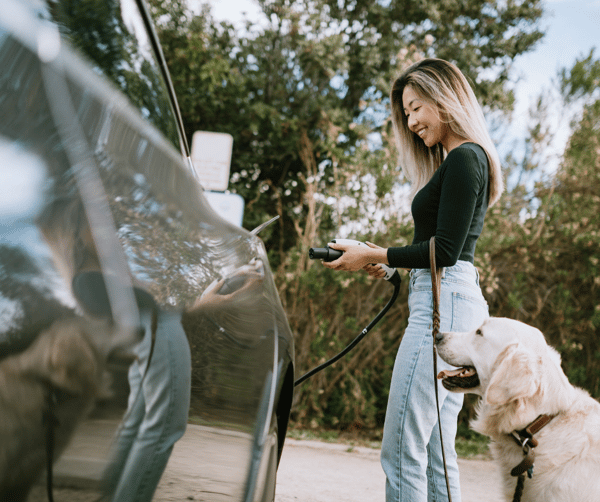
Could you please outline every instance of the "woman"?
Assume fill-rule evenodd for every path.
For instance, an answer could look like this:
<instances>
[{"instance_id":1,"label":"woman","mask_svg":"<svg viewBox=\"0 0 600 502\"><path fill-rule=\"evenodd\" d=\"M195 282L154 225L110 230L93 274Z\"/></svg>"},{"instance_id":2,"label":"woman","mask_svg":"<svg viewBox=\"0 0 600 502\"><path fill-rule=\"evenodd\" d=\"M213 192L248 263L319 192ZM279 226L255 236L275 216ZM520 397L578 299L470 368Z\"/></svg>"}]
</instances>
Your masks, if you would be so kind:
<instances>
[{"instance_id":1,"label":"woman","mask_svg":"<svg viewBox=\"0 0 600 502\"><path fill-rule=\"evenodd\" d=\"M375 278L384 275L376 263L383 263L399 268L411 269L409 291L409 322L401 343L394 367L384 429L381 459L386 476L386 501L434 501L447 499L433 384L432 335L432 297L429 258L429 239L435 235L437 267L444 267L441 283L441 331L465 331L476 328L488 315L488 308L480 290L478 273L473 264L476 243L482 229L487 208L497 201L503 189L499 158L488 132L482 111L465 77L455 65L439 59L425 59L408 68L394 83L391 93L392 119L402 167L412 186L412 213L415 227L413 243L409 246L384 248L368 243L369 247L329 244L333 248L345 251L340 259L323 264L331 269L353 271L364 269ZM439 385L442 426L452 498L454 502L460 501L459 477L454 445L458 414L462 406L463 394L451 394ZM439 359L439 370L449 367Z\"/></svg>"}]
</instances>

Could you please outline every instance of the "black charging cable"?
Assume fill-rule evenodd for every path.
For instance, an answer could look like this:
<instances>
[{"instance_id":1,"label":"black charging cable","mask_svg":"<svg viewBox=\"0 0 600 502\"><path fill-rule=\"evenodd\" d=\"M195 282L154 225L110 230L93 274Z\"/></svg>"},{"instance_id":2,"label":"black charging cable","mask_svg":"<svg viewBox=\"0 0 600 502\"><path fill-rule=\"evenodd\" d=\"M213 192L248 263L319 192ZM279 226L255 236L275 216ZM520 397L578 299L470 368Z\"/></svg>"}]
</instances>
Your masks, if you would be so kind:
<instances>
[{"instance_id":1,"label":"black charging cable","mask_svg":"<svg viewBox=\"0 0 600 502\"><path fill-rule=\"evenodd\" d=\"M377 315L350 344L338 354L324 363L311 370L296 380L293 386L298 386L306 380L334 363L343 357L354 348L385 315L397 299L400 290L401 278L397 270L395 270L387 280L394 286L394 291L392 296L386 305ZM317 250L311 249L309 253L311 259L324 259L324 261L331 261L341 255L341 252L328 248L322 248ZM327 253L327 256L322 256ZM328 256L332 254L335 256ZM335 253L330 252L335 251Z\"/></svg>"}]
</instances>

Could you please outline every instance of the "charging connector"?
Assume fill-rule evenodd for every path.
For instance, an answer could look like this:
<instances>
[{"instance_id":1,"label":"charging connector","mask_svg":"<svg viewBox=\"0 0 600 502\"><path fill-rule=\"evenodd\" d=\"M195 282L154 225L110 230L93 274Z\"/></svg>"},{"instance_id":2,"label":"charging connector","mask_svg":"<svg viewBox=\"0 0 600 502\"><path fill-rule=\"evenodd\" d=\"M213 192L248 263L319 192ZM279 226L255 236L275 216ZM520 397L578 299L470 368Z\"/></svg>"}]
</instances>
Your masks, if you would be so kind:
<instances>
[{"instance_id":1,"label":"charging connector","mask_svg":"<svg viewBox=\"0 0 600 502\"><path fill-rule=\"evenodd\" d=\"M298 386L307 379L334 363L344 356L353 349L384 316L396 300L400 291L401 278L397 270L390 267L384 264L380 264L386 271L386 278L394 287L393 295L386 305L378 314L345 349L329 360L308 372L295 381L294 386ZM325 261L333 261L341 256L343 252L328 247L324 248L311 248L308 256L312 259L321 259ZM359 241L344 239L335 239L330 242L341 244L361 245L366 246L366 244Z\"/></svg>"},{"instance_id":2,"label":"charging connector","mask_svg":"<svg viewBox=\"0 0 600 502\"><path fill-rule=\"evenodd\" d=\"M343 255L343 251L333 249L328 246L324 248L309 248L309 259L319 259L326 262L334 261ZM401 279L396 269L380 262L379 266L385 271L384 279L394 284ZM347 245L353 245L365 247L369 247L366 243L351 239L337 239L337 238L330 241L332 243Z\"/></svg>"}]
</instances>

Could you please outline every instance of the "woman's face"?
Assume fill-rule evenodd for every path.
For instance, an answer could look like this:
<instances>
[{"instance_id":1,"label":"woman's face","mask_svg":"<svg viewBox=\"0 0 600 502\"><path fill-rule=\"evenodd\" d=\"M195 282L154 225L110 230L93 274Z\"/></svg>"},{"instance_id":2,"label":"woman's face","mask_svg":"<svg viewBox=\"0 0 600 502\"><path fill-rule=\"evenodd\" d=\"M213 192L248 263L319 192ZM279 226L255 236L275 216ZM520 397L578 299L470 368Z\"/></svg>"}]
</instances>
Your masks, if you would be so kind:
<instances>
[{"instance_id":1,"label":"woman's face","mask_svg":"<svg viewBox=\"0 0 600 502\"><path fill-rule=\"evenodd\" d=\"M427 147L432 147L441 143L448 152L446 143L447 141L449 128L441 119L440 113L437 107L429 102L424 100L415 92L410 85L405 87L402 95L403 109L408 121L408 128L414 133L422 139Z\"/></svg>"}]
</instances>

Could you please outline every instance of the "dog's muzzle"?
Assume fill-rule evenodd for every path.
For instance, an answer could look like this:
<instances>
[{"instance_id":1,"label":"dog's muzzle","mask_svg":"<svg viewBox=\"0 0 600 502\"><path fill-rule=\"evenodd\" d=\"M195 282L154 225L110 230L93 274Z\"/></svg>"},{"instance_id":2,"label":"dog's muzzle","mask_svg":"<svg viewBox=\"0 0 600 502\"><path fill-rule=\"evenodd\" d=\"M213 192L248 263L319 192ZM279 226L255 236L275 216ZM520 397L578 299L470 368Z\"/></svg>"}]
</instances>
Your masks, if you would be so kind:
<instances>
[{"instance_id":1,"label":"dog's muzzle","mask_svg":"<svg viewBox=\"0 0 600 502\"><path fill-rule=\"evenodd\" d=\"M447 390L452 391L475 388L481 384L477 373L474 367L467 366L454 370L444 370L439 373L437 377L441 380L443 385Z\"/></svg>"},{"instance_id":2,"label":"dog's muzzle","mask_svg":"<svg viewBox=\"0 0 600 502\"><path fill-rule=\"evenodd\" d=\"M480 381L476 369L472 366L465 366L454 370L444 370L438 373L437 378L442 381L443 386L450 391L457 391L471 389L480 385ZM445 334L440 332L435 336L435 344L438 346L443 343ZM447 361L451 364L453 362Z\"/></svg>"}]
</instances>

